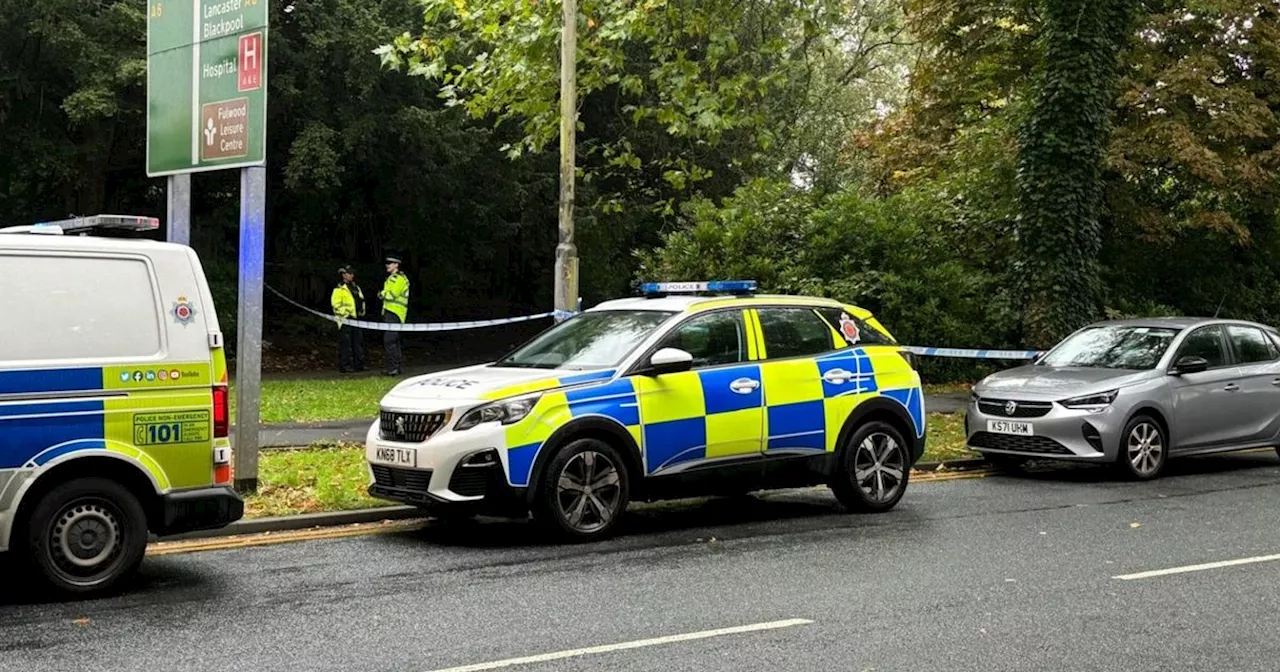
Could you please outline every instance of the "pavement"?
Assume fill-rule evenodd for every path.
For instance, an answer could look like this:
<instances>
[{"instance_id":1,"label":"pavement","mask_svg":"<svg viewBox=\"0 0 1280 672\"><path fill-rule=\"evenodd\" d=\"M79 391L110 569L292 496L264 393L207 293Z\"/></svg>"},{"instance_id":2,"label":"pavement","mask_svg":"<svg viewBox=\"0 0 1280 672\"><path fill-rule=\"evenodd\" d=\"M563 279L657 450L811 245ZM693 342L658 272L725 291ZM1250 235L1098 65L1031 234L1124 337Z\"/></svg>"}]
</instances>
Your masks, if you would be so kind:
<instances>
[{"instance_id":1,"label":"pavement","mask_svg":"<svg viewBox=\"0 0 1280 672\"><path fill-rule=\"evenodd\" d=\"M913 482L898 508L884 515L862 516L841 513L825 489L792 490L758 497L671 503L632 511L619 538L595 544L548 545L528 523L491 520L460 526L388 527L389 533L150 556L129 593L97 600L61 603L15 594L16 585L0 584L0 671L98 670L225 670L592 671L1035 670L1276 670L1280 625L1280 461L1273 451L1174 461L1167 477L1148 483L1119 482L1097 467L1062 467L1011 476Z\"/></svg>"},{"instance_id":2,"label":"pavement","mask_svg":"<svg viewBox=\"0 0 1280 672\"><path fill-rule=\"evenodd\" d=\"M260 447L272 448L306 446L316 442L326 441L337 442L363 442L374 418L363 418L350 420L323 422L266 424L260 429L259 440ZM967 404L968 394L963 392L934 395L926 395L925 407L928 412L949 413L960 413Z\"/></svg>"}]
</instances>

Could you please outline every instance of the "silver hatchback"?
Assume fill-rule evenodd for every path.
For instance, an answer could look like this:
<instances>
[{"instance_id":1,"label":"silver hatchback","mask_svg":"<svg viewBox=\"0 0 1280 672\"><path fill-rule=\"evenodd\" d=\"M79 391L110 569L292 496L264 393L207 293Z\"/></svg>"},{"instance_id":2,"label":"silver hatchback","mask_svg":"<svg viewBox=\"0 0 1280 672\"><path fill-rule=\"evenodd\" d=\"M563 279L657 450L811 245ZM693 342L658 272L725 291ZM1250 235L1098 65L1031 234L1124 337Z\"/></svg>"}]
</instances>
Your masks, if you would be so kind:
<instances>
[{"instance_id":1,"label":"silver hatchback","mask_svg":"<svg viewBox=\"0 0 1280 672\"><path fill-rule=\"evenodd\" d=\"M1158 476L1170 457L1267 447L1280 445L1280 335L1273 327L1242 321L1187 318L1159 318L1096 323L1077 331L1032 364L992 374L974 387L965 422L968 446L999 466L1014 466L1026 460L1042 458L1113 464L1127 476L1144 480Z\"/></svg>"}]
</instances>

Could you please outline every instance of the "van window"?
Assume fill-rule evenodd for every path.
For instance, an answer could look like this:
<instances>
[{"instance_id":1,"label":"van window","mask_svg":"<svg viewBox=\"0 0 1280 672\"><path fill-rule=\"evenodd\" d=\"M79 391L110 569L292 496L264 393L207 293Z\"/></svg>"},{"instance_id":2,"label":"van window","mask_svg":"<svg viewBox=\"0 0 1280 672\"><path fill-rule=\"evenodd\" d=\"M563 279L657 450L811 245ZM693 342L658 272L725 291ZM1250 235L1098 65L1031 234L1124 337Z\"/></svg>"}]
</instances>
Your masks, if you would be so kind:
<instances>
[{"instance_id":1,"label":"van window","mask_svg":"<svg viewBox=\"0 0 1280 672\"><path fill-rule=\"evenodd\" d=\"M161 349L159 312L155 302L154 284L148 267L142 260L115 258L68 257L39 257L0 254L0 361L75 359L143 358L157 355Z\"/></svg>"}]
</instances>

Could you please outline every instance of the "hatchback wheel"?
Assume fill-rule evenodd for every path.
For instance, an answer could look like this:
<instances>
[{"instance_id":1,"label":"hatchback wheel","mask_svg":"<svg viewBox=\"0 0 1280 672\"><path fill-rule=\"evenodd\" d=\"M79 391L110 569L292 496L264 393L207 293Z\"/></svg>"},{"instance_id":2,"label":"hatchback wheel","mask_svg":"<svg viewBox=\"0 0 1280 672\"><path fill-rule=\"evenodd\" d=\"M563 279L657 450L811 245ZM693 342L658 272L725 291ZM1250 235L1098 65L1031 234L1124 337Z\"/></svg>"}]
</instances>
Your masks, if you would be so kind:
<instances>
[{"instance_id":1,"label":"hatchback wheel","mask_svg":"<svg viewBox=\"0 0 1280 672\"><path fill-rule=\"evenodd\" d=\"M616 528L626 509L629 498L629 481L624 460L615 447L596 439L579 439L568 444L552 458L544 473L536 499L534 514L536 519L568 538L583 541L597 540L606 537Z\"/></svg>"},{"instance_id":2,"label":"hatchback wheel","mask_svg":"<svg viewBox=\"0 0 1280 672\"><path fill-rule=\"evenodd\" d=\"M101 478L84 478L70 481L54 488L36 503L27 527L28 561L47 585L62 593L81 594L104 591L135 570L142 561L147 541L146 515L136 497L120 484Z\"/></svg>"},{"instance_id":3,"label":"hatchback wheel","mask_svg":"<svg viewBox=\"0 0 1280 672\"><path fill-rule=\"evenodd\" d=\"M1115 463L1121 474L1127 477L1139 480L1150 480L1159 476L1167 463L1168 451L1167 438L1159 423L1149 416L1139 414L1128 423L1122 436L1120 450Z\"/></svg>"},{"instance_id":4,"label":"hatchback wheel","mask_svg":"<svg viewBox=\"0 0 1280 672\"><path fill-rule=\"evenodd\" d=\"M881 422L871 422L856 430L841 451L837 473L833 476L830 485L838 501L851 510L858 512L883 512L892 509L903 496L909 480L909 464L906 443L901 434L891 425Z\"/></svg>"}]
</instances>

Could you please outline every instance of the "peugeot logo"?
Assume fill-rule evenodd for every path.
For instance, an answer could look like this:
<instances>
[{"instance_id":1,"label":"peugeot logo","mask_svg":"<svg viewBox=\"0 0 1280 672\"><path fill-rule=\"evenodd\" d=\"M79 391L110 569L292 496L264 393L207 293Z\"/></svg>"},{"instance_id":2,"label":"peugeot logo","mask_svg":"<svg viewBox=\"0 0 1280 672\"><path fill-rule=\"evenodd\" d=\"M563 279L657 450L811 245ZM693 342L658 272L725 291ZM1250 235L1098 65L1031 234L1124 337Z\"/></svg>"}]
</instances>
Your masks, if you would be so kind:
<instances>
[{"instance_id":1,"label":"peugeot logo","mask_svg":"<svg viewBox=\"0 0 1280 672\"><path fill-rule=\"evenodd\" d=\"M1008 416L1013 416L1017 410L1018 406L1017 402L1010 400L1005 405L1005 411Z\"/></svg>"},{"instance_id":2,"label":"peugeot logo","mask_svg":"<svg viewBox=\"0 0 1280 672\"><path fill-rule=\"evenodd\" d=\"M402 415L395 418L394 424L396 435L402 437L406 434L405 419Z\"/></svg>"}]
</instances>

